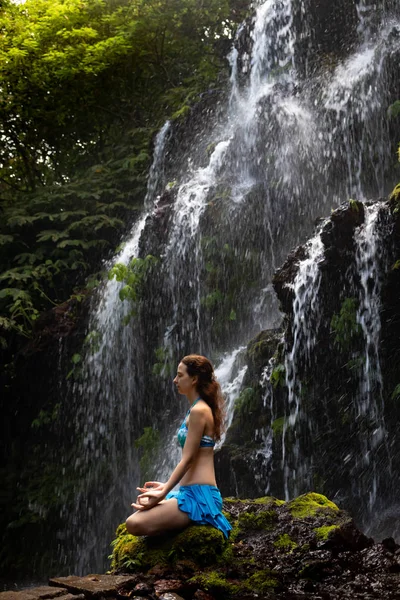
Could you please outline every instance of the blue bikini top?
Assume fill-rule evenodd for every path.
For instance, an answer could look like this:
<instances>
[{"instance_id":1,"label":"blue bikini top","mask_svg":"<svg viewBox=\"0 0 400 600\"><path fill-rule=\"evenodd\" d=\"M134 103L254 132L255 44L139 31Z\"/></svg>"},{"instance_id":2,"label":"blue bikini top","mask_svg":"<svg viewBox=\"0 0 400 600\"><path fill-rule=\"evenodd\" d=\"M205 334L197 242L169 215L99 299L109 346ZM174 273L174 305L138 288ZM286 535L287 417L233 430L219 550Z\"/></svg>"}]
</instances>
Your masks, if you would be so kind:
<instances>
[{"instance_id":1,"label":"blue bikini top","mask_svg":"<svg viewBox=\"0 0 400 600\"><path fill-rule=\"evenodd\" d=\"M177 432L177 437L179 445L183 448L185 444L188 432L188 428L186 422L191 410L196 403L201 399L197 398L187 412L185 418ZM215 442L213 438L209 436L203 435L200 441L200 448L206 448L215 446Z\"/></svg>"}]
</instances>

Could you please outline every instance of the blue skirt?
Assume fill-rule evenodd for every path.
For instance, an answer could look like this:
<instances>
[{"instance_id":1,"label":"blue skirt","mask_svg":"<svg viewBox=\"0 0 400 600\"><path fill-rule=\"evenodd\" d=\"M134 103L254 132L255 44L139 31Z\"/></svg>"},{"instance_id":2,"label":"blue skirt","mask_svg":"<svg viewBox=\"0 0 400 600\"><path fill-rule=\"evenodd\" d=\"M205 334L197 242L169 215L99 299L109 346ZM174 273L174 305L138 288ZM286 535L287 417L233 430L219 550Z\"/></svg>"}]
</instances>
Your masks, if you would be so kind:
<instances>
[{"instance_id":1,"label":"blue skirt","mask_svg":"<svg viewBox=\"0 0 400 600\"><path fill-rule=\"evenodd\" d=\"M222 497L217 487L209 485L195 484L194 485L182 486L176 491L172 491L167 494L166 499L176 498L178 502L178 506L180 510L188 514L189 518L196 523L202 525L211 525L221 531L227 539L228 533L232 528L229 522L222 513Z\"/></svg>"}]
</instances>

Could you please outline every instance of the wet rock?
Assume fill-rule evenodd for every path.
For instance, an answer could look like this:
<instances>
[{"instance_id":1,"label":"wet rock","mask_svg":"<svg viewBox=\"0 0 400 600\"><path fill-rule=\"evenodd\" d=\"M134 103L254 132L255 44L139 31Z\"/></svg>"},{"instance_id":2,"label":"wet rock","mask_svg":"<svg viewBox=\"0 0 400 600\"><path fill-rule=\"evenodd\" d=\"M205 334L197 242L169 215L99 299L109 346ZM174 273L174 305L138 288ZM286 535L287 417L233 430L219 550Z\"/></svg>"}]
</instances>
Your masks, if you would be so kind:
<instances>
[{"instance_id":1,"label":"wet rock","mask_svg":"<svg viewBox=\"0 0 400 600\"><path fill-rule=\"evenodd\" d=\"M137 578L133 576L119 575L89 575L85 577L69 576L49 579L49 584L53 586L65 588L70 592L74 594L78 594L82 593L86 596L91 598L107 596L117 595L119 590L127 586L136 584Z\"/></svg>"},{"instance_id":2,"label":"wet rock","mask_svg":"<svg viewBox=\"0 0 400 600\"><path fill-rule=\"evenodd\" d=\"M154 590L157 596L160 596L164 594L175 592L182 590L183 586L183 582L179 580L158 580L154 585ZM173 598L169 599L173 600Z\"/></svg>"},{"instance_id":3,"label":"wet rock","mask_svg":"<svg viewBox=\"0 0 400 600\"><path fill-rule=\"evenodd\" d=\"M197 590L194 595L193 598L193 600L215 600L214 597L201 590Z\"/></svg>"},{"instance_id":4,"label":"wet rock","mask_svg":"<svg viewBox=\"0 0 400 600\"><path fill-rule=\"evenodd\" d=\"M135 587L134 586L133 593L139 596L144 596L148 595L152 593L152 587L148 584L143 582L139 582Z\"/></svg>"},{"instance_id":5,"label":"wet rock","mask_svg":"<svg viewBox=\"0 0 400 600\"><path fill-rule=\"evenodd\" d=\"M177 594L173 592L166 592L168 593L164 593L159 596L160 600L184 600L182 597Z\"/></svg>"},{"instance_id":6,"label":"wet rock","mask_svg":"<svg viewBox=\"0 0 400 600\"><path fill-rule=\"evenodd\" d=\"M49 586L41 586L37 587L31 588L25 590L17 591L8 591L0 593L0 600L51 600L55 598L62 598L62 600L71 600L72 597L68 592L67 588L56 588ZM72 596L79 600L83 600L84 596L80 595L81 596Z\"/></svg>"},{"instance_id":7,"label":"wet rock","mask_svg":"<svg viewBox=\"0 0 400 600\"><path fill-rule=\"evenodd\" d=\"M240 600L261 598L346 600L350 598L384 600L396 597L399 580L399 559L393 551L397 547L395 543L376 544L357 529L348 514L319 493L307 493L287 503L272 497L262 497L255 499L225 498L224 509L233 526L230 538L221 542L214 554L213 560L204 565L202 546L207 553L210 549L205 532L213 528L193 525L183 532L169 536L168 546L165 538L142 539L139 548L135 543L135 538L126 533L122 525L118 530L119 540L114 546L114 567L118 568L118 559L124 565L129 555L133 559L138 551L143 566L135 570L145 585L134 587L133 594L164 598L168 594L182 595L186 600L212 600L231 597ZM185 546L185 559L178 558L171 549L181 547L184 533L191 539L191 547ZM149 566L152 560L161 561L162 565ZM135 565L135 559L128 564Z\"/></svg>"}]
</instances>

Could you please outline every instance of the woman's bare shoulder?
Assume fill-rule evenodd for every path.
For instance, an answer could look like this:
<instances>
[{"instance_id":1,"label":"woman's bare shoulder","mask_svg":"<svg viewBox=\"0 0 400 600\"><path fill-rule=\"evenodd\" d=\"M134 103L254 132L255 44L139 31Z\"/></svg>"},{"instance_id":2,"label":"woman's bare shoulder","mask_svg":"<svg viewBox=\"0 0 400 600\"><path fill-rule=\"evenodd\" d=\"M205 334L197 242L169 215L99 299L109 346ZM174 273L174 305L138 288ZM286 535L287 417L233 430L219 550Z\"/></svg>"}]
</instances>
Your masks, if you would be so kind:
<instances>
[{"instance_id":1,"label":"woman's bare shoulder","mask_svg":"<svg viewBox=\"0 0 400 600\"><path fill-rule=\"evenodd\" d=\"M207 414L212 413L212 411L208 404L204 401L205 400L200 399L191 410L191 413L198 414Z\"/></svg>"}]
</instances>

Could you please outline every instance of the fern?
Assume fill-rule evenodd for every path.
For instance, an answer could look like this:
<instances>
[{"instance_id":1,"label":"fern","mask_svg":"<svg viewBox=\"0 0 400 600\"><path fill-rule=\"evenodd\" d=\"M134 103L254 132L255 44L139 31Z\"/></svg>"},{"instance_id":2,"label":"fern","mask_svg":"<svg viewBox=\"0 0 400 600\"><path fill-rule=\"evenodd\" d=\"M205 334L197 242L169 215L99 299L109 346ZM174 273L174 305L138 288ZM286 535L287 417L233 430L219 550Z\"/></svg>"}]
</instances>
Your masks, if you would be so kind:
<instances>
[{"instance_id":1,"label":"fern","mask_svg":"<svg viewBox=\"0 0 400 600\"><path fill-rule=\"evenodd\" d=\"M5 245L14 241L14 236L10 235L4 235L0 234L0 245Z\"/></svg>"}]
</instances>

